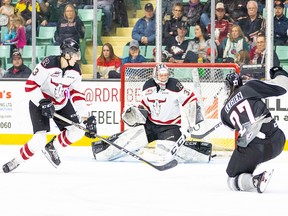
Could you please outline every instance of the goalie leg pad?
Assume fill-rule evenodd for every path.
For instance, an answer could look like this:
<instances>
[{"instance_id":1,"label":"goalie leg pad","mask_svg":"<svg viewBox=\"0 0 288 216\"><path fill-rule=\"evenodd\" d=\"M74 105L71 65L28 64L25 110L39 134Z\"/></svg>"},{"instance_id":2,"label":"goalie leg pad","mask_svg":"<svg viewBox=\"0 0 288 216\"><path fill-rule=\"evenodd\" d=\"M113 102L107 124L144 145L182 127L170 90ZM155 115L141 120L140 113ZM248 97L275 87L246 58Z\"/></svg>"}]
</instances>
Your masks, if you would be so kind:
<instances>
[{"instance_id":1,"label":"goalie leg pad","mask_svg":"<svg viewBox=\"0 0 288 216\"><path fill-rule=\"evenodd\" d=\"M145 126L142 125L135 127L127 130L122 133L118 134L118 136L114 141L114 143L132 152L136 152L137 151L141 148L145 147L148 143L144 127ZM98 148L98 153L93 153L97 160L102 161L112 161L127 155L125 153L113 146L108 146L105 150L101 151L101 147ZM97 147L94 147L96 152Z\"/></svg>"},{"instance_id":2,"label":"goalie leg pad","mask_svg":"<svg viewBox=\"0 0 288 216\"><path fill-rule=\"evenodd\" d=\"M95 159L96 161L96 158L97 160L96 155L99 153L107 149L110 145L105 142L101 140L100 140L96 142L92 142L91 145L92 143L92 152ZM121 133L116 133L118 134L114 134L106 139L110 141L113 142L119 137Z\"/></svg>"},{"instance_id":3,"label":"goalie leg pad","mask_svg":"<svg viewBox=\"0 0 288 216\"><path fill-rule=\"evenodd\" d=\"M211 156L212 150L212 144L207 142L201 142L191 141L187 141L184 143L184 147L185 146L199 152L199 153L203 153L202 154Z\"/></svg>"},{"instance_id":4,"label":"goalie leg pad","mask_svg":"<svg viewBox=\"0 0 288 216\"><path fill-rule=\"evenodd\" d=\"M179 162L210 162L211 158L212 148L212 144L210 143L204 142L186 141L183 146L184 147L180 148L178 153L177 154Z\"/></svg>"}]
</instances>

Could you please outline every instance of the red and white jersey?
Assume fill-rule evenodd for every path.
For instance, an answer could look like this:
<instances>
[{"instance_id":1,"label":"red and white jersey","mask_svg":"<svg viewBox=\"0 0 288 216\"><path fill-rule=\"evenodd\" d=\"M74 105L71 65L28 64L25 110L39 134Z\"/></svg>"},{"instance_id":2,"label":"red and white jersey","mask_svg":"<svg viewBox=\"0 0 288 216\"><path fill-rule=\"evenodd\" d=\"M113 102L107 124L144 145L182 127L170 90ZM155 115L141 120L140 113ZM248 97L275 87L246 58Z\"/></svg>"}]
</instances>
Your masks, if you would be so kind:
<instances>
[{"instance_id":1,"label":"red and white jersey","mask_svg":"<svg viewBox=\"0 0 288 216\"><path fill-rule=\"evenodd\" d=\"M46 98L50 98L54 105L56 110L60 110L66 105L68 100L71 100L72 104L73 104L75 109L81 117L88 116L88 112L86 109L86 104L82 84L82 79L80 67L77 63L72 67L68 67L65 69L61 69L60 62L60 56L49 56L42 60L35 68L29 77L26 82L25 91L27 92L30 99L36 106L39 106L39 100Z\"/></svg>"},{"instance_id":2,"label":"red and white jersey","mask_svg":"<svg viewBox=\"0 0 288 216\"><path fill-rule=\"evenodd\" d=\"M181 126L181 113L180 107L188 104L192 102L197 100L197 99L194 93L184 88L184 86L178 80L174 78L170 78L166 84L166 90L161 90L154 80L153 78L145 82L142 91L142 99L141 103L149 112L148 118L154 123L161 125L170 125L172 124Z\"/></svg>"}]
</instances>

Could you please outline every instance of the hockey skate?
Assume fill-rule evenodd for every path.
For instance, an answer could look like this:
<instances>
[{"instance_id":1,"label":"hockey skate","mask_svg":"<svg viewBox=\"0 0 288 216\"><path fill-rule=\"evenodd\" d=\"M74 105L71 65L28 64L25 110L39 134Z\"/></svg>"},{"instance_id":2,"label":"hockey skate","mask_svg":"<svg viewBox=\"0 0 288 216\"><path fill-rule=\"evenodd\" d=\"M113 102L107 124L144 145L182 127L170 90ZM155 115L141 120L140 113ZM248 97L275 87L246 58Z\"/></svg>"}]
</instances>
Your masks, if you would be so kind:
<instances>
[{"instance_id":1,"label":"hockey skate","mask_svg":"<svg viewBox=\"0 0 288 216\"><path fill-rule=\"evenodd\" d=\"M273 170L264 171L264 172L253 177L253 183L256 188L258 193L263 193L266 189L272 176L274 170L272 169Z\"/></svg>"},{"instance_id":2,"label":"hockey skate","mask_svg":"<svg viewBox=\"0 0 288 216\"><path fill-rule=\"evenodd\" d=\"M17 162L15 158L13 159L7 163L2 166L3 171L4 173L8 173L12 171L17 168L20 164Z\"/></svg>"},{"instance_id":3,"label":"hockey skate","mask_svg":"<svg viewBox=\"0 0 288 216\"><path fill-rule=\"evenodd\" d=\"M55 148L53 144L54 139L55 141L56 136L54 136L51 141L46 144L44 149L42 149L42 152L52 165L56 168L58 167L61 162L56 149Z\"/></svg>"}]
</instances>

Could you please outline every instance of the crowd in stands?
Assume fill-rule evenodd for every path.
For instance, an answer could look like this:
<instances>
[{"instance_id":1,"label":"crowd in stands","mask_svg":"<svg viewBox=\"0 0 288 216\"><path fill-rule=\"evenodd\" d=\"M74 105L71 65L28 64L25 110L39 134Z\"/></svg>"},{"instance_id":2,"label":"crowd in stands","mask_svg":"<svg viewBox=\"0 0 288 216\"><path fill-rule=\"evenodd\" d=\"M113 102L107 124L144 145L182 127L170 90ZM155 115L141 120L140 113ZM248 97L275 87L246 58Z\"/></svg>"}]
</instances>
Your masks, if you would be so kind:
<instances>
[{"instance_id":1,"label":"crowd in stands","mask_svg":"<svg viewBox=\"0 0 288 216\"><path fill-rule=\"evenodd\" d=\"M162 16L163 20L162 37L163 49L162 60L169 62L199 62L199 58L204 62L210 62L211 52L211 34L215 35L215 52L216 62L235 62L240 65L247 64L265 64L265 26L265 19L263 15L265 8L265 0L223 0L215 2L215 32L211 32L211 0L206 1L196 0L162 0ZM139 62L154 61L154 59L146 59L140 52L139 46L155 46L156 36L155 4L147 3L143 8L144 16L140 18L133 27L131 38L131 42L127 43L129 50L128 56L121 58L115 55L112 44L107 43L102 46L101 54L97 60L97 78L120 78L119 72L123 64L130 62ZM40 27L55 27L54 45L59 45L66 38L72 38L79 43L85 34L85 25L77 13L77 9L91 9L95 3L91 0L36 0L36 19L37 35ZM11 5L11 0L2 0L0 10L0 27L6 27L6 31L1 31L1 45L11 45L11 58L15 47L21 55L24 46L31 45L32 31L32 0L19 0L15 5ZM113 21L119 23L124 27L128 27L127 9L124 0L97 0L97 8L103 11L103 36L110 35ZM285 14L288 1L278 0L274 2L274 45L287 45L288 33L288 19ZM281 64L274 50L274 66ZM155 58L155 48L152 54ZM136 4L137 0L132 0Z\"/></svg>"}]
</instances>

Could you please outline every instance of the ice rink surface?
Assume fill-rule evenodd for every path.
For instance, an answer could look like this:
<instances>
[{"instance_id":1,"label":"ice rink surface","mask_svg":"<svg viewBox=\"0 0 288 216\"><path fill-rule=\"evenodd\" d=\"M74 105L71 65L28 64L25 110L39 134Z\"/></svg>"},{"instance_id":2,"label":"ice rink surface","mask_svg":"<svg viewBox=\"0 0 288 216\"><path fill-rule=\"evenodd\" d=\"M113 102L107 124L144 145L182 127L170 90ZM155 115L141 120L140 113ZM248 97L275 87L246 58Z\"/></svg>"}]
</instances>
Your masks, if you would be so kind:
<instances>
[{"instance_id":1,"label":"ice rink surface","mask_svg":"<svg viewBox=\"0 0 288 216\"><path fill-rule=\"evenodd\" d=\"M238 216L269 215L286 216L288 211L288 153L284 152L270 164L275 170L266 192L262 194L255 192L233 192L228 189L226 183L227 177L225 171L229 157L216 157L210 163L204 164L197 163L191 164L180 164L173 169L161 172L141 162L95 162L90 147L72 147L60 150L61 162L60 168L55 169L40 152L28 161L21 165L14 171L7 174L0 171L0 206L0 216L209 216ZM1 145L0 150L0 158L1 166L12 158L21 146L9 146Z\"/></svg>"}]
</instances>

